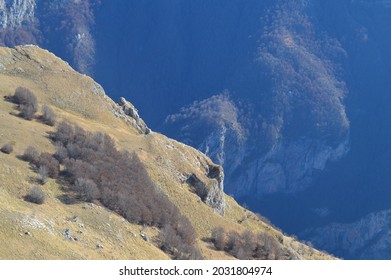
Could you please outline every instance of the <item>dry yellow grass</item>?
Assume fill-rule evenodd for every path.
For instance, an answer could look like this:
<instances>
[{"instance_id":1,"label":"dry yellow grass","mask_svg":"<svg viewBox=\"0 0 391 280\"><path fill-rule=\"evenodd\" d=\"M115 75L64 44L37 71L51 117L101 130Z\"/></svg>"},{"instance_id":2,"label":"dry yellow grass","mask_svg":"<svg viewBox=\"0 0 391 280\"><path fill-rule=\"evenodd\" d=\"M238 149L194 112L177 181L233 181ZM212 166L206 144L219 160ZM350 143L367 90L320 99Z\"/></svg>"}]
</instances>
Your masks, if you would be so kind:
<instances>
[{"instance_id":1,"label":"dry yellow grass","mask_svg":"<svg viewBox=\"0 0 391 280\"><path fill-rule=\"evenodd\" d=\"M210 244L202 241L209 237L212 227L221 226L228 230L266 232L278 239L283 240L283 246L299 259L328 259L330 256L311 249L274 229L261 221L251 212L241 207L230 197L226 195L226 213L223 217L204 203L199 198L182 179L183 175L193 173L204 180L208 180L202 167L211 162L207 157L194 149L157 133L142 135L112 113L114 102L108 99L98 85L90 78L73 71L67 64L48 52L37 47L30 46L14 49L0 48L0 80L0 96L12 95L17 87L22 86L29 88L36 94L40 105L47 104L53 108L59 119L76 124L90 131L101 131L107 133L116 141L118 148L136 152L145 165L153 180L179 208L182 214L189 218L198 235L198 246L206 259L232 259L233 257L223 252L215 251ZM46 195L46 201L42 206L26 202L23 198L31 186L35 184L38 176L27 163L19 159L28 145L34 146L40 151L53 152L54 148L48 136L54 129L35 120L27 121L16 116L17 112L13 104L0 98L0 146L10 142L15 150L9 155L0 153L0 245L0 259L166 259L170 258L153 244L153 237L158 233L156 229L131 224L118 215L100 206L87 203L65 204L59 199L64 193L59 182L51 179L42 187ZM151 238L151 242L144 241L139 234L144 230ZM68 240L64 235L67 228L77 241ZM102 244L104 248L97 248L97 244Z\"/></svg>"}]
</instances>

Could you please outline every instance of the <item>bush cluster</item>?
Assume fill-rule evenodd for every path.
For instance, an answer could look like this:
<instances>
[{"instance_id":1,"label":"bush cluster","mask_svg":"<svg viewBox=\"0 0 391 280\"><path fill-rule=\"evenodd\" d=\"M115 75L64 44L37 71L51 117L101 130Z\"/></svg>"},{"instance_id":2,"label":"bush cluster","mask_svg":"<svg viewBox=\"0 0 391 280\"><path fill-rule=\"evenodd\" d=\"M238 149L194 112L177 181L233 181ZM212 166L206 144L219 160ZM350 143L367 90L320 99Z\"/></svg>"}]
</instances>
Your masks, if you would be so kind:
<instances>
[{"instance_id":1,"label":"bush cluster","mask_svg":"<svg viewBox=\"0 0 391 280\"><path fill-rule=\"evenodd\" d=\"M271 260L280 258L283 252L277 241L271 236L265 233L255 234L247 230L240 234L235 231L226 232L222 227L217 227L212 230L211 236L211 240L217 250L224 251L237 258L246 260L253 259Z\"/></svg>"},{"instance_id":2,"label":"bush cluster","mask_svg":"<svg viewBox=\"0 0 391 280\"><path fill-rule=\"evenodd\" d=\"M20 112L20 116L27 120L32 120L34 116L34 115L38 110L38 104L37 99L33 92L27 88L23 87L18 87L15 91L13 98L12 96L12 101L17 104L19 105Z\"/></svg>"},{"instance_id":3,"label":"bush cluster","mask_svg":"<svg viewBox=\"0 0 391 280\"><path fill-rule=\"evenodd\" d=\"M61 122L53 136L56 147L55 160L64 166L64 175L70 183L70 187L77 195L79 199L90 201L97 199L106 207L118 213L131 222L161 228L160 240L162 249L169 253L175 258L194 258L199 255L194 247L195 239L195 232L187 218L180 214L176 206L168 199L166 195L155 186L143 165L136 154L117 150L113 141L108 135L99 132L93 133L88 132L77 126ZM54 157L45 156L46 161Z\"/></svg>"},{"instance_id":4,"label":"bush cluster","mask_svg":"<svg viewBox=\"0 0 391 280\"><path fill-rule=\"evenodd\" d=\"M39 153L33 146L29 146L25 151L22 157L25 160L29 162L36 167L38 172L41 177L41 182L44 184L48 176L49 177L54 179L58 178L60 170L60 164L58 160L49 153L43 152L45 153Z\"/></svg>"},{"instance_id":5,"label":"bush cluster","mask_svg":"<svg viewBox=\"0 0 391 280\"><path fill-rule=\"evenodd\" d=\"M59 173L60 169L60 165L57 159L56 159L49 153L41 153L37 160L37 162L34 162L38 169L39 168L43 166L45 166L47 171L48 176L51 178L58 178Z\"/></svg>"},{"instance_id":6,"label":"bush cluster","mask_svg":"<svg viewBox=\"0 0 391 280\"><path fill-rule=\"evenodd\" d=\"M182 260L183 259L203 259L203 258L198 249L194 246L195 238L196 238L195 233L189 221L183 216L182 216L173 223L167 223L161 230L159 236L161 243L161 249L169 254L173 256L174 259Z\"/></svg>"},{"instance_id":7,"label":"bush cluster","mask_svg":"<svg viewBox=\"0 0 391 280\"><path fill-rule=\"evenodd\" d=\"M96 199L99 198L100 192L93 180L82 178L78 178L75 182L74 186L74 190L78 193L78 197L87 201L87 202L91 202Z\"/></svg>"}]
</instances>

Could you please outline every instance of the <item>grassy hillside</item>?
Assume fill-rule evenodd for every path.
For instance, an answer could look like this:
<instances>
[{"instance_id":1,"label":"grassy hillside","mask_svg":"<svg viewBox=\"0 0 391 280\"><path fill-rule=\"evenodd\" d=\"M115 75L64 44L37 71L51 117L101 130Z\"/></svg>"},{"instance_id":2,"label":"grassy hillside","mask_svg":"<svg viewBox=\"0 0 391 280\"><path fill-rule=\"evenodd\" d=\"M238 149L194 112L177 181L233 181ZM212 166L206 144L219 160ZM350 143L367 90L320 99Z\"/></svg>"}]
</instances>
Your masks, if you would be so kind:
<instances>
[{"instance_id":1,"label":"grassy hillside","mask_svg":"<svg viewBox=\"0 0 391 280\"><path fill-rule=\"evenodd\" d=\"M54 153L55 148L49 135L57 129L44 124L36 118L29 121L18 116L17 106L2 97L13 95L17 87L22 86L31 90L37 97L40 108L45 104L51 107L57 115L57 120L75 124L91 132L100 131L109 135L115 141L117 149L135 152L141 160L157 188L161 189L179 209L180 213L189 219L197 234L196 244L205 259L230 259L234 257L222 251L217 251L209 241L213 227L220 226L226 230L264 232L277 242L279 247L286 252L283 258L306 259L330 259L329 255L310 248L283 234L269 225L263 222L254 214L238 205L233 198L225 195L225 215L221 214L208 205L196 194L186 179L191 173L207 185L212 183L215 179L208 176L208 170L215 165L204 155L192 148L157 133L142 134L119 114L117 105L106 96L102 88L90 78L76 72L65 63L50 53L35 46L25 46L12 49L0 48L0 142L0 146L7 144L14 146L11 154L0 153L0 244L0 259L170 259L159 247L157 237L160 229L131 223L116 213L105 208L97 201L90 203L79 201L67 205L62 198L68 194L63 187L61 180L50 179L41 187L46 196L46 202L40 205L25 201L24 197L33 185L38 185L39 176L32 166L21 159L26 147L31 146L42 152ZM147 240L140 235L148 236Z\"/></svg>"}]
</instances>

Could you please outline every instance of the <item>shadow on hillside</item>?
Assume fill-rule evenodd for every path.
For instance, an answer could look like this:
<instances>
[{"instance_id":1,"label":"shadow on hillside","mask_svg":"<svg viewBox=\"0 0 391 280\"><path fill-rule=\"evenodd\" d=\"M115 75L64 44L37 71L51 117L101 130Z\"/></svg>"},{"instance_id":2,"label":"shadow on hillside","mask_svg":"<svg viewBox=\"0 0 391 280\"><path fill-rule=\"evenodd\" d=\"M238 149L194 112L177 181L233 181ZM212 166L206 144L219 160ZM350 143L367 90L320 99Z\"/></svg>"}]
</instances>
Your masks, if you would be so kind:
<instances>
[{"instance_id":1,"label":"shadow on hillside","mask_svg":"<svg viewBox=\"0 0 391 280\"><path fill-rule=\"evenodd\" d=\"M38 174L38 168L26 158L24 154L20 155L16 155L16 158L27 163L29 167L30 170L35 173ZM30 177L29 180L29 182L31 178L36 178L34 177Z\"/></svg>"},{"instance_id":2,"label":"shadow on hillside","mask_svg":"<svg viewBox=\"0 0 391 280\"><path fill-rule=\"evenodd\" d=\"M54 144L57 142L54 140L55 132L51 131L44 131L46 132L46 136L45 134L44 137L51 141L52 144Z\"/></svg>"},{"instance_id":3,"label":"shadow on hillside","mask_svg":"<svg viewBox=\"0 0 391 280\"><path fill-rule=\"evenodd\" d=\"M59 178L56 179L56 183L57 183L60 189L63 193L63 194L57 196L56 198L60 200L63 204L70 205L82 203L83 201L80 200L75 197L75 195L69 186L70 182L69 181L65 179L64 174L60 174Z\"/></svg>"},{"instance_id":4,"label":"shadow on hillside","mask_svg":"<svg viewBox=\"0 0 391 280\"><path fill-rule=\"evenodd\" d=\"M13 104L13 105L12 109L16 111L20 111L20 106L19 104L15 104L15 99L14 101L13 96L3 96L3 100L9 103ZM9 112L10 115L24 119L22 118L24 117L22 117L20 112L16 112L12 111L13 112Z\"/></svg>"},{"instance_id":5,"label":"shadow on hillside","mask_svg":"<svg viewBox=\"0 0 391 280\"><path fill-rule=\"evenodd\" d=\"M58 196L55 198L59 199L61 203L68 205L72 205L80 203L81 202L72 196L73 195L67 194L63 194Z\"/></svg>"},{"instance_id":6,"label":"shadow on hillside","mask_svg":"<svg viewBox=\"0 0 391 280\"><path fill-rule=\"evenodd\" d=\"M16 158L22 161L28 162L27 161L26 159L25 161L24 155L16 155Z\"/></svg>"},{"instance_id":7,"label":"shadow on hillside","mask_svg":"<svg viewBox=\"0 0 391 280\"><path fill-rule=\"evenodd\" d=\"M3 100L10 103L14 103L13 97L11 96L3 96Z\"/></svg>"},{"instance_id":8,"label":"shadow on hillside","mask_svg":"<svg viewBox=\"0 0 391 280\"><path fill-rule=\"evenodd\" d=\"M212 238L208 237L205 237L201 238L201 242L202 240L206 245L207 248L211 250L218 251L214 245L213 242Z\"/></svg>"},{"instance_id":9,"label":"shadow on hillside","mask_svg":"<svg viewBox=\"0 0 391 280\"><path fill-rule=\"evenodd\" d=\"M42 185L42 183L41 179L36 177L31 176L28 178L28 182L31 184L40 185Z\"/></svg>"}]
</instances>

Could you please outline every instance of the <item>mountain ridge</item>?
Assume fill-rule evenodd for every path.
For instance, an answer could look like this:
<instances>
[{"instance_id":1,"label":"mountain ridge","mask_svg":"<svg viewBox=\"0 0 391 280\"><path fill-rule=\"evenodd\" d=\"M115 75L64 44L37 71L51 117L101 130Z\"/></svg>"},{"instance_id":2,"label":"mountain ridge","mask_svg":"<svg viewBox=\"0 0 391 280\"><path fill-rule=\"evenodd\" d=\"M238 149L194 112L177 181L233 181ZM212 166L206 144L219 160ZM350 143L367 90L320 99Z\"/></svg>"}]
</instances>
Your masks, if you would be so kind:
<instances>
[{"instance_id":1,"label":"mountain ridge","mask_svg":"<svg viewBox=\"0 0 391 280\"><path fill-rule=\"evenodd\" d=\"M17 87L22 86L30 89L37 97L40 106L45 105L51 106L58 117L58 121L64 121L76 124L89 131L100 131L107 134L114 140L117 147L137 154L153 181L189 220L194 228L197 236L196 243L204 258L211 259L235 258L231 255L214 249L209 241L212 228L221 226L227 230L243 231L248 230L265 234L274 240L277 247L283 254L279 257L298 259L330 259L329 255L313 249L281 233L273 227L263 222L253 213L239 206L233 199L222 192L223 170L207 157L198 151L181 143L154 132L140 129L141 120L133 107L132 111L127 116L123 99L121 107L104 94L104 90L92 79L76 72L65 62L59 59L52 54L35 46L20 46L13 49L0 48L0 92L3 97L12 96ZM0 239L4 245L0 250L1 259L165 259L170 257L157 247L159 228L130 223L114 212L108 210L99 204L82 202L71 204L61 203L61 198L67 194L59 180L50 179L41 187L47 198L44 204L36 205L22 199L30 187L37 183L38 175L30 165L20 159L25 149L31 145L43 152L54 153L55 148L49 135L56 129L41 123L36 117L31 121L25 120L18 116L17 107L5 99L0 102L1 129L0 144L10 143L14 148L11 154L0 153L1 184L0 209L1 221ZM197 192L197 186L206 189L207 197L200 197Z\"/></svg>"}]
</instances>

